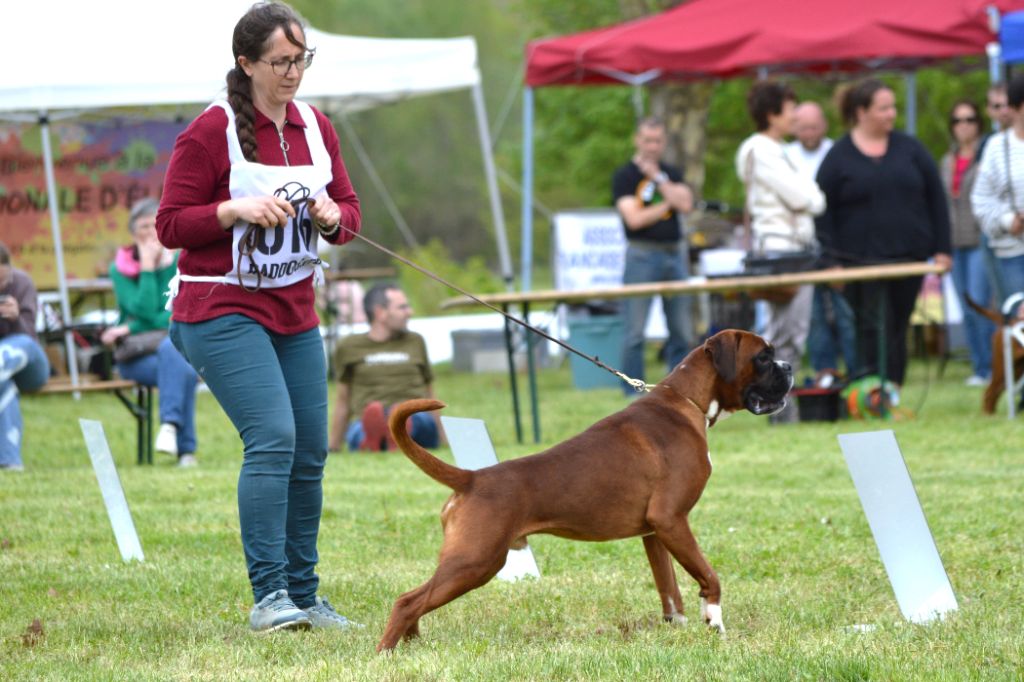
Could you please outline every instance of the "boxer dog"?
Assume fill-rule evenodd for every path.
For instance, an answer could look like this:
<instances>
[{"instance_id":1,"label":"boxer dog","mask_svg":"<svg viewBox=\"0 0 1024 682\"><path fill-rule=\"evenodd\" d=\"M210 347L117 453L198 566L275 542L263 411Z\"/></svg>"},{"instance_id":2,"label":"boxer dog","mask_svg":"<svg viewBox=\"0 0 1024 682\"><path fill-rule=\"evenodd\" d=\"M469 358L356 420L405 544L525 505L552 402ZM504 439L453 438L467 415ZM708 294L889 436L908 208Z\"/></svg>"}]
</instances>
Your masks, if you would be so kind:
<instances>
[{"instance_id":1,"label":"boxer dog","mask_svg":"<svg viewBox=\"0 0 1024 682\"><path fill-rule=\"evenodd\" d=\"M982 402L982 411L987 414L994 414L998 400L1005 389L1004 348L1003 327L1017 322L1024 321L1024 306L1019 306L1013 314L1004 314L996 310L985 308L974 301L968 296L966 300L969 306L979 314L993 322L996 327L991 340L991 370L990 381L983 395ZM1024 371L1024 348L1018 343L1013 343L1011 336L1014 381L1018 380Z\"/></svg>"},{"instance_id":2,"label":"boxer dog","mask_svg":"<svg viewBox=\"0 0 1024 682\"><path fill-rule=\"evenodd\" d=\"M442 462L415 443L406 431L406 420L412 413L443 408L445 404L431 399L409 400L393 408L388 423L399 448L428 475L454 491L441 510L444 538L436 571L429 581L397 598L377 651L391 650L400 640L417 636L419 617L488 582L504 566L509 548L523 549L530 534L544 533L575 540L602 541L641 536L661 600L665 621L684 622L683 605L673 566L674 557L700 586L702 619L712 628L724 633L719 580L699 548L688 523L688 513L699 499L712 470L706 432L718 419L743 408L761 416L781 411L793 382L790 365L775 360L773 347L757 335L735 329L719 332L693 351L645 396L579 434L543 452L471 472Z\"/></svg>"}]
</instances>

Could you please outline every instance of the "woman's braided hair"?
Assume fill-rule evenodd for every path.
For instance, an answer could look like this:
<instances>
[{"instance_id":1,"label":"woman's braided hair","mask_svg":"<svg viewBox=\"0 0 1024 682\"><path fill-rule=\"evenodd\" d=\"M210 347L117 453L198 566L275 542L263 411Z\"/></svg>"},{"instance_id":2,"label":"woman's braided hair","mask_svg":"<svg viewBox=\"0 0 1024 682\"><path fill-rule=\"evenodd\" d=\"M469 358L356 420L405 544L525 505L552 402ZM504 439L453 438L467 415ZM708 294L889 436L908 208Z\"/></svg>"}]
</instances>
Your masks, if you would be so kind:
<instances>
[{"instance_id":1,"label":"woman's braided hair","mask_svg":"<svg viewBox=\"0 0 1024 682\"><path fill-rule=\"evenodd\" d=\"M244 157L250 162L259 162L254 127L255 113L252 96L251 79L237 62L242 55L255 63L264 53L268 41L277 28L282 28L289 42L305 49L304 23L299 15L287 5L279 2L259 2L251 7L235 26L232 41L232 49L236 64L226 75L228 101L235 114L237 133Z\"/></svg>"}]
</instances>

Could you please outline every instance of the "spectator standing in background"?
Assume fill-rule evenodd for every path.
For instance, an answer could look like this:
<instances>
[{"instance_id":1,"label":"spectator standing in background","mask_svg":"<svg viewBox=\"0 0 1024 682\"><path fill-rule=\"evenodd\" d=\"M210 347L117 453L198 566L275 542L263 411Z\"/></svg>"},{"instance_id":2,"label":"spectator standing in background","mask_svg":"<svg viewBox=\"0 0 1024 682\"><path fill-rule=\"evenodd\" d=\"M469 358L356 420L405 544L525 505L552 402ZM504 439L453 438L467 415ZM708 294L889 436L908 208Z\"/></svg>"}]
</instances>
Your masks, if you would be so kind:
<instances>
[{"instance_id":1,"label":"spectator standing in background","mask_svg":"<svg viewBox=\"0 0 1024 682\"><path fill-rule=\"evenodd\" d=\"M750 89L747 98L748 110L758 130L741 144L735 159L737 174L746 187L746 203L750 215L753 253L765 255L814 250L815 242L814 216L825 210L825 198L812 177L800 171L785 153L784 138L792 133L796 122L796 96L788 86L772 82L759 82ZM795 376L799 374L810 322L813 286L801 285L783 299L769 300L764 337L775 346L777 358L792 365ZM774 421L797 422L796 401L789 401L786 408Z\"/></svg>"},{"instance_id":2,"label":"spectator standing in background","mask_svg":"<svg viewBox=\"0 0 1024 682\"><path fill-rule=\"evenodd\" d=\"M815 285L814 290L810 326L807 338L808 359L815 374L816 385L829 388L839 372L839 358L841 353L847 374L856 363L855 332L853 311L839 289L830 285ZM796 109L796 139L786 146L787 153L803 173L815 179L821 163L834 143L827 135L828 123L821 106L809 100L798 105Z\"/></svg>"},{"instance_id":3,"label":"spectator standing in background","mask_svg":"<svg viewBox=\"0 0 1024 682\"><path fill-rule=\"evenodd\" d=\"M817 221L817 235L822 248L822 263L843 266L923 261L931 258L946 269L951 266L950 226L945 194L935 162L921 142L893 129L897 113L894 91L878 79L866 79L847 88L840 98L840 111L850 131L837 141L822 163L816 180L826 196L827 209ZM855 314L858 358L855 374L884 372L887 379L901 386L905 379L907 356L906 335L923 277L857 282L846 285L843 291ZM885 343L887 363L884 369L879 366L879 343ZM884 339L880 339L879 311L885 309Z\"/></svg>"},{"instance_id":4,"label":"spectator standing in background","mask_svg":"<svg viewBox=\"0 0 1024 682\"><path fill-rule=\"evenodd\" d=\"M958 100L950 112L949 125L952 141L951 147L940 160L940 171L949 204L953 264L952 275L963 313L963 322L973 374L967 379L967 384L973 386L987 386L991 369L991 336L994 330L994 325L967 305L968 297L980 305L989 306L992 293L981 244L981 231L972 211L970 198L977 172L977 149L981 138L982 124L978 106L969 100Z\"/></svg>"},{"instance_id":5,"label":"spectator standing in background","mask_svg":"<svg viewBox=\"0 0 1024 682\"><path fill-rule=\"evenodd\" d=\"M612 181L613 202L622 220L627 240L623 284L684 280L688 273L682 216L693 209L693 192L683 181L682 170L662 162L667 140L665 126L658 118L648 117L639 122L634 137L635 155L626 163L615 170ZM645 331L652 297L623 298L622 307L625 329L621 370L630 378L643 380L645 376L644 357ZM664 353L669 372L690 351L692 330L689 298L682 296L661 297L669 335ZM624 383L623 390L627 397L636 397L635 389Z\"/></svg>"},{"instance_id":6,"label":"spectator standing in background","mask_svg":"<svg viewBox=\"0 0 1024 682\"><path fill-rule=\"evenodd\" d=\"M1012 113L1013 124L1005 130L990 136L979 164L978 174L971 195L971 203L974 214L988 239L988 243L996 258L1003 288L1000 294L1001 299L1024 290L1024 118L1020 115L1024 104L1024 74L1013 77L1007 88L1008 105Z\"/></svg>"},{"instance_id":7,"label":"spectator standing in background","mask_svg":"<svg viewBox=\"0 0 1024 682\"><path fill-rule=\"evenodd\" d=\"M979 164L988 142L995 133L1009 129L1013 125L1014 113L1008 103L1006 82L998 82L990 85L986 95L986 113L992 125L992 130L985 134L978 145L977 158ZM989 281L997 300L1000 304L1008 296L1007 287L1003 279L998 260L989 244L987 235L982 231L980 244Z\"/></svg>"}]
</instances>

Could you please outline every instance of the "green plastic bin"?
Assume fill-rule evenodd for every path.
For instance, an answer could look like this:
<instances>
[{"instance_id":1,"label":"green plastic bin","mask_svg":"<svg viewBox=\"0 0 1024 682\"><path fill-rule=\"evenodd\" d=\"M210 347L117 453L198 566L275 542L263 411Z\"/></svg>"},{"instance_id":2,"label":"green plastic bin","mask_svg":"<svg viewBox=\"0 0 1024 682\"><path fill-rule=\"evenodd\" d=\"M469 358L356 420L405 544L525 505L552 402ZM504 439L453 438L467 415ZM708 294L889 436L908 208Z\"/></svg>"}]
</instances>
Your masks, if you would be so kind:
<instances>
[{"instance_id":1,"label":"green plastic bin","mask_svg":"<svg viewBox=\"0 0 1024 682\"><path fill-rule=\"evenodd\" d=\"M601 315L568 317L569 343L586 355L595 356L602 362L617 369L621 363L622 347L624 339L624 322L620 315ZM570 352L570 364L574 387L583 390L620 387L623 381L613 374L590 361Z\"/></svg>"}]
</instances>

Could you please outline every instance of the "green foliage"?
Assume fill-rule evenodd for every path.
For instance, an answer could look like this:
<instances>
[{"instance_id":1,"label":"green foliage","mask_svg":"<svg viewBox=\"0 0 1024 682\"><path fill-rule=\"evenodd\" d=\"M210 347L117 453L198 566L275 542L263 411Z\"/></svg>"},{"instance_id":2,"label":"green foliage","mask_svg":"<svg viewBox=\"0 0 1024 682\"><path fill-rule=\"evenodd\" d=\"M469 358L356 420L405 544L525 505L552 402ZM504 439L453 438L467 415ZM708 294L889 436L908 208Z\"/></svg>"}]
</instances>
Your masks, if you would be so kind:
<instances>
[{"instance_id":1,"label":"green foliage","mask_svg":"<svg viewBox=\"0 0 1024 682\"><path fill-rule=\"evenodd\" d=\"M468 257L461 263L452 258L451 252L441 240L436 238L417 249L399 250L401 255L424 269L473 294L494 293L502 290L502 280L488 267L486 258L479 254ZM406 292L416 316L434 316L442 313L440 305L444 299L461 295L460 293L432 279L411 267L396 263L399 268L399 280L401 288Z\"/></svg>"}]
</instances>

